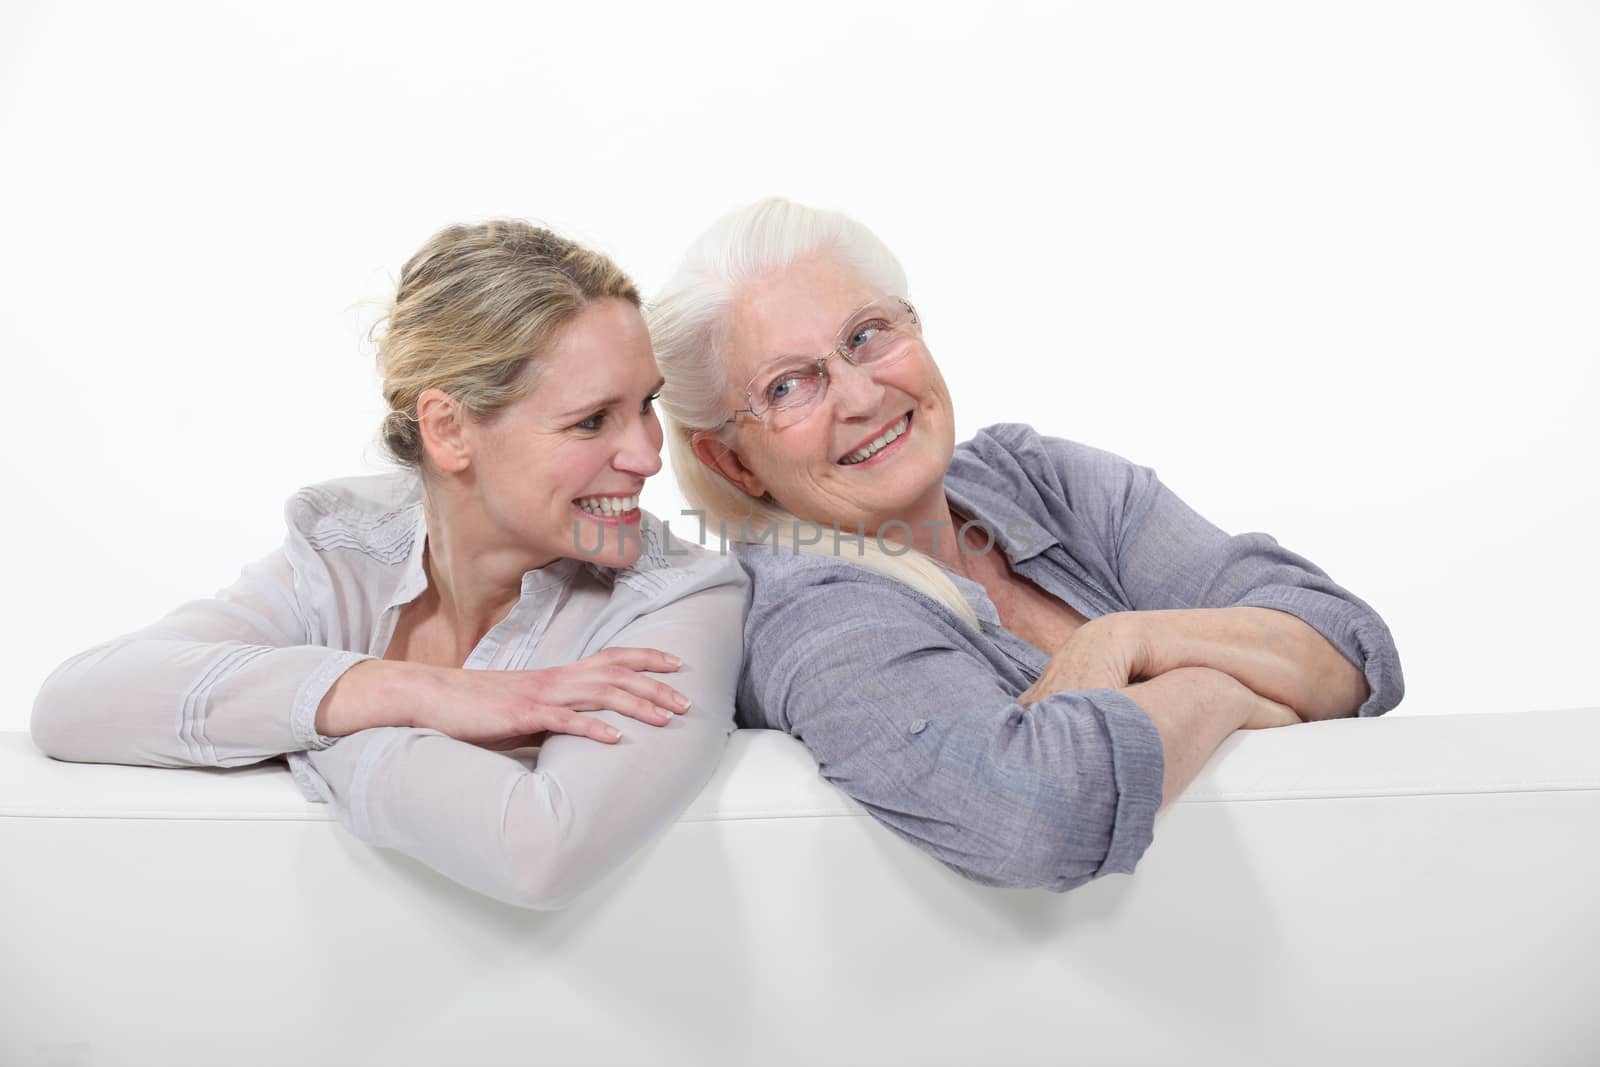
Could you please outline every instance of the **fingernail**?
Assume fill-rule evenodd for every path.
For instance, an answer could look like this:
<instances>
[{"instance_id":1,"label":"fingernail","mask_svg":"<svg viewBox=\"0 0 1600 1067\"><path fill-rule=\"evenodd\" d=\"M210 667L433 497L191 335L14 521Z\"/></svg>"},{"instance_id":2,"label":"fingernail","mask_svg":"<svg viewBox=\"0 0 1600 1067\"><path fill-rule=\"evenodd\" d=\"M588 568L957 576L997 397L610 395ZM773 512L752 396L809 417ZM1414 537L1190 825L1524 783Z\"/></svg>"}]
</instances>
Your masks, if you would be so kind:
<instances>
[{"instance_id":1,"label":"fingernail","mask_svg":"<svg viewBox=\"0 0 1600 1067\"><path fill-rule=\"evenodd\" d=\"M686 710L690 707L690 702L688 698L682 694L678 694L675 698L674 703L681 709Z\"/></svg>"},{"instance_id":2,"label":"fingernail","mask_svg":"<svg viewBox=\"0 0 1600 1067\"><path fill-rule=\"evenodd\" d=\"M681 667L682 661L680 658L674 655L668 654L667 657L669 664L674 668Z\"/></svg>"},{"instance_id":3,"label":"fingernail","mask_svg":"<svg viewBox=\"0 0 1600 1067\"><path fill-rule=\"evenodd\" d=\"M610 727L606 727L606 735L612 740L619 740L622 736L620 732L614 728Z\"/></svg>"}]
</instances>

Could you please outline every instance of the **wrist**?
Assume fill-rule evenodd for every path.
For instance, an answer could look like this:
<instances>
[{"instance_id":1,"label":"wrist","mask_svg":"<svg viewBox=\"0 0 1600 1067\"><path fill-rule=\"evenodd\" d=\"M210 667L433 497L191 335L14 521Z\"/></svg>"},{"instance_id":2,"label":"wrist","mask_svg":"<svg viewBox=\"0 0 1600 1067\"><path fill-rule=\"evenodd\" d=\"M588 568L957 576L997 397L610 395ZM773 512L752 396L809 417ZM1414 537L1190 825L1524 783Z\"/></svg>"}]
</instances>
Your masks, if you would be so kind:
<instances>
[{"instance_id":1,"label":"wrist","mask_svg":"<svg viewBox=\"0 0 1600 1067\"><path fill-rule=\"evenodd\" d=\"M324 737L344 737L359 730L360 708L363 701L362 692L369 678L372 661L365 660L354 663L338 676L324 694L315 714L313 726L315 733Z\"/></svg>"},{"instance_id":2,"label":"wrist","mask_svg":"<svg viewBox=\"0 0 1600 1067\"><path fill-rule=\"evenodd\" d=\"M1193 699L1195 707L1208 719L1236 720L1240 726L1249 719L1250 707L1247 698L1253 695L1241 682L1225 672L1205 666L1181 666L1162 673L1155 679L1166 685L1176 686Z\"/></svg>"},{"instance_id":3,"label":"wrist","mask_svg":"<svg viewBox=\"0 0 1600 1067\"><path fill-rule=\"evenodd\" d=\"M1126 611L1105 615L1091 621L1088 626L1103 626L1124 658L1128 668L1127 677L1132 681L1157 678L1179 664L1162 664L1156 651L1162 646L1159 637L1162 621L1156 617L1163 613L1151 611Z\"/></svg>"},{"instance_id":4,"label":"wrist","mask_svg":"<svg viewBox=\"0 0 1600 1067\"><path fill-rule=\"evenodd\" d=\"M410 727L421 725L419 721L422 711L435 703L432 694L440 669L423 664L400 661L384 661L385 669L382 679L374 686L369 711L370 725Z\"/></svg>"},{"instance_id":5,"label":"wrist","mask_svg":"<svg viewBox=\"0 0 1600 1067\"><path fill-rule=\"evenodd\" d=\"M317 712L314 726L319 734L331 737L344 736L379 726L413 726L415 704L426 686L431 669L423 665L373 659L357 663L344 673L327 692Z\"/></svg>"}]
</instances>

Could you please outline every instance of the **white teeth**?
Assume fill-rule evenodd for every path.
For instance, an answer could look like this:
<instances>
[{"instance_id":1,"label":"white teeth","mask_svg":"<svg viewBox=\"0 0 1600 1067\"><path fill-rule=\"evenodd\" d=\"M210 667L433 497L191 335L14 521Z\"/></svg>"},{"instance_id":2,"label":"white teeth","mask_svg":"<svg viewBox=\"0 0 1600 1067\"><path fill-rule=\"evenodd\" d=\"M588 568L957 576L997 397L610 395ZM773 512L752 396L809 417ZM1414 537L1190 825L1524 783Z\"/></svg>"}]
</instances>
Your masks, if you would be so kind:
<instances>
[{"instance_id":1,"label":"white teeth","mask_svg":"<svg viewBox=\"0 0 1600 1067\"><path fill-rule=\"evenodd\" d=\"M631 511L637 507L639 498L637 495L625 497L598 497L582 498L576 501L577 505L588 513L605 516L621 515Z\"/></svg>"},{"instance_id":2,"label":"white teeth","mask_svg":"<svg viewBox=\"0 0 1600 1067\"><path fill-rule=\"evenodd\" d=\"M909 415L904 417L897 423L882 435L874 439L866 446L845 456L840 462L847 465L863 462L888 444L894 441L908 429Z\"/></svg>"}]
</instances>

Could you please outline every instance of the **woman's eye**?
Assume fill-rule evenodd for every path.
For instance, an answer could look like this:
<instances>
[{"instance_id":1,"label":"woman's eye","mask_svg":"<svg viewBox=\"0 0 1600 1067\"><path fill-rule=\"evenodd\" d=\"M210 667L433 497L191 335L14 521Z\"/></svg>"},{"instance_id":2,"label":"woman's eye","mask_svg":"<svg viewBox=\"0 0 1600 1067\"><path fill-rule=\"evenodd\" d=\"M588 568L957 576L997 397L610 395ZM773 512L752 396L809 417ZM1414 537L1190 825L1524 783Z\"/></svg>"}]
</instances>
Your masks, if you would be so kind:
<instances>
[{"instance_id":1,"label":"woman's eye","mask_svg":"<svg viewBox=\"0 0 1600 1067\"><path fill-rule=\"evenodd\" d=\"M601 412L592 415L585 419L575 424L575 428L589 432L596 432L600 429L605 417L605 413Z\"/></svg>"},{"instance_id":2,"label":"woman's eye","mask_svg":"<svg viewBox=\"0 0 1600 1067\"><path fill-rule=\"evenodd\" d=\"M641 413L648 413L653 410L654 402L658 400L661 394L658 392L648 396L643 403L641 409Z\"/></svg>"},{"instance_id":3,"label":"woman's eye","mask_svg":"<svg viewBox=\"0 0 1600 1067\"><path fill-rule=\"evenodd\" d=\"M889 325L882 320L874 319L858 325L850 334L848 343L852 350L858 349L868 343Z\"/></svg>"},{"instance_id":4,"label":"woman's eye","mask_svg":"<svg viewBox=\"0 0 1600 1067\"><path fill-rule=\"evenodd\" d=\"M798 383L797 376L789 375L775 381L768 387L768 395L769 401L776 403L784 400L794 391Z\"/></svg>"}]
</instances>

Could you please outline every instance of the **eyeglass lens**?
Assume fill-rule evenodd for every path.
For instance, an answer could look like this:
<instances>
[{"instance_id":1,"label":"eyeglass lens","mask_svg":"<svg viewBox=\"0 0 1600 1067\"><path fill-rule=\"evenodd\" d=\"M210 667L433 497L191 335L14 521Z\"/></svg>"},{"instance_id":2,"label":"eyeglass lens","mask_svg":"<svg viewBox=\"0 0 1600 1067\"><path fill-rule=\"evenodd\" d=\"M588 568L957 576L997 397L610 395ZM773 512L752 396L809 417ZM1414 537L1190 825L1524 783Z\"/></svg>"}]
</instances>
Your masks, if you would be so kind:
<instances>
[{"instance_id":1,"label":"eyeglass lens","mask_svg":"<svg viewBox=\"0 0 1600 1067\"><path fill-rule=\"evenodd\" d=\"M837 353L857 365L881 363L897 358L908 350L916 319L909 307L898 299L875 303L859 310L839 333L832 351L820 357L781 357L760 371L752 381L749 395L756 413L769 412L775 418L789 421L803 413L819 400L826 391L828 375L824 361Z\"/></svg>"}]
</instances>

